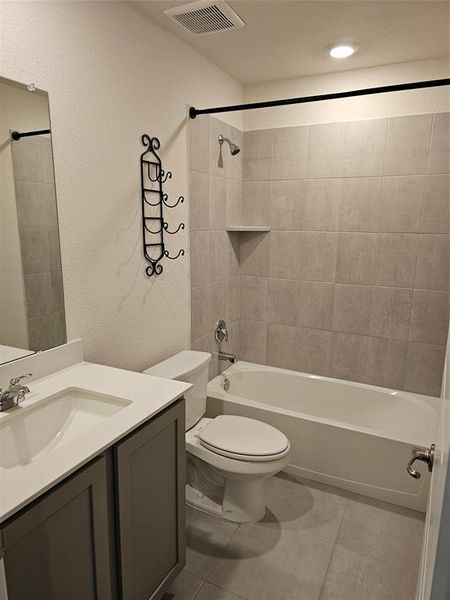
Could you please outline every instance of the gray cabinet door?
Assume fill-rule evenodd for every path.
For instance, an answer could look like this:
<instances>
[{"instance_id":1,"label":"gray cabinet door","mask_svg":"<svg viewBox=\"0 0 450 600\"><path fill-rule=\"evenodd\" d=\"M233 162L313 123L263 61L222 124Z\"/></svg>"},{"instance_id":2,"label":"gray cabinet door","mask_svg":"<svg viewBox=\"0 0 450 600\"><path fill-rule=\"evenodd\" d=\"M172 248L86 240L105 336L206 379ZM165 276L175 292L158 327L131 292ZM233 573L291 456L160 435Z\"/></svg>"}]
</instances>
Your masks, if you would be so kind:
<instances>
[{"instance_id":1,"label":"gray cabinet door","mask_svg":"<svg viewBox=\"0 0 450 600\"><path fill-rule=\"evenodd\" d=\"M3 541L8 600L110 600L114 598L112 582L110 527L107 502L108 486L107 459L100 457L50 492L3 526L1 530Z\"/></svg>"},{"instance_id":2,"label":"gray cabinet door","mask_svg":"<svg viewBox=\"0 0 450 600\"><path fill-rule=\"evenodd\" d=\"M184 401L179 401L115 446L116 510L119 534L118 549L120 567L122 600L159 600L185 563L185 543L184 538L185 524L184 507L185 489L185 460Z\"/></svg>"}]
</instances>

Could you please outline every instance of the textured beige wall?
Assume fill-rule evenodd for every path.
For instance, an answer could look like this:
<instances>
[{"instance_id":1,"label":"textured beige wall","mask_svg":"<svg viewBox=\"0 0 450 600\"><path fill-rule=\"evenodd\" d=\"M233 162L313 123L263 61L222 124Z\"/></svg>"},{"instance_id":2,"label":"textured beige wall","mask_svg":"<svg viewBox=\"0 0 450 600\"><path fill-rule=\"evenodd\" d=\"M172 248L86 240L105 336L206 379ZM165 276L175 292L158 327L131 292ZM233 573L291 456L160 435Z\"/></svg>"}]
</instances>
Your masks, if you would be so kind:
<instances>
[{"instance_id":1,"label":"textured beige wall","mask_svg":"<svg viewBox=\"0 0 450 600\"><path fill-rule=\"evenodd\" d=\"M308 124L348 121L415 114L441 112L449 110L450 91L448 87L435 88L319 102L276 108L249 111L244 114L244 129L250 130L294 126ZM383 65L376 67L249 85L245 86L245 101L250 102L321 94L425 80L448 78L450 73L449 57L395 64Z\"/></svg>"},{"instance_id":2,"label":"textured beige wall","mask_svg":"<svg viewBox=\"0 0 450 600\"><path fill-rule=\"evenodd\" d=\"M187 192L186 105L210 105L242 101L242 86L176 38L164 32L135 12L128 2L1 2L0 7L0 75L24 82L32 82L49 93L62 252L62 264L69 339L83 337L87 359L115 366L139 370L189 345L190 318L189 303L189 253L182 259L166 264L164 275L150 280L145 276L141 242L139 171L140 138L144 131L160 138L164 165L175 173L166 190L172 199ZM189 218L186 202L170 214L173 223ZM170 247L189 247L187 231L175 237ZM238 115L232 115L229 122L241 123Z\"/></svg>"},{"instance_id":3,"label":"textured beige wall","mask_svg":"<svg viewBox=\"0 0 450 600\"><path fill-rule=\"evenodd\" d=\"M241 289L240 352L241 359L297 370L439 396L448 326L449 253L449 112L361 121L261 130L244 134L242 215L255 222L272 226L268 234L247 234L241 238L240 257Z\"/></svg>"}]
</instances>

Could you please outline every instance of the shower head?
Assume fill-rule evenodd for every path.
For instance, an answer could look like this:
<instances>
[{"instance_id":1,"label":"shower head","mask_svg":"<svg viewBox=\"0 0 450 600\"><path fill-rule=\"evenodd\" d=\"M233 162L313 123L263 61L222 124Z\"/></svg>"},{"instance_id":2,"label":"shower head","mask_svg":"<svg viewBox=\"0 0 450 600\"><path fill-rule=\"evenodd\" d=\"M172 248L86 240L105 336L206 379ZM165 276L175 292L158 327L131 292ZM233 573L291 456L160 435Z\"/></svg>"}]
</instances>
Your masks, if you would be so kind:
<instances>
[{"instance_id":1,"label":"shower head","mask_svg":"<svg viewBox=\"0 0 450 600\"><path fill-rule=\"evenodd\" d=\"M228 138L224 137L221 133L218 138L218 139L220 146L220 150L219 157L218 166L222 168L223 167L222 148L224 142L227 142L229 146L231 155L233 156L237 155L240 151L241 150L239 146L234 143Z\"/></svg>"}]
</instances>

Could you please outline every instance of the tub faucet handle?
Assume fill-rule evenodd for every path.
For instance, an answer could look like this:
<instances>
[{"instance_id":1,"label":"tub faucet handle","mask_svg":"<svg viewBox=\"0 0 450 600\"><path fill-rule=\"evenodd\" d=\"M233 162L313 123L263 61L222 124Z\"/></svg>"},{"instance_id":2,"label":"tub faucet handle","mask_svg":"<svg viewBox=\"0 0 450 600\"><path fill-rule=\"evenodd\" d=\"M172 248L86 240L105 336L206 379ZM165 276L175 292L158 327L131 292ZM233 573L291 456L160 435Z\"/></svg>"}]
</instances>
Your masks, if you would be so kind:
<instances>
[{"instance_id":1,"label":"tub faucet handle","mask_svg":"<svg viewBox=\"0 0 450 600\"><path fill-rule=\"evenodd\" d=\"M227 342L228 340L228 333L227 326L225 320L221 319L216 323L215 332L215 338L218 344L224 341Z\"/></svg>"}]
</instances>

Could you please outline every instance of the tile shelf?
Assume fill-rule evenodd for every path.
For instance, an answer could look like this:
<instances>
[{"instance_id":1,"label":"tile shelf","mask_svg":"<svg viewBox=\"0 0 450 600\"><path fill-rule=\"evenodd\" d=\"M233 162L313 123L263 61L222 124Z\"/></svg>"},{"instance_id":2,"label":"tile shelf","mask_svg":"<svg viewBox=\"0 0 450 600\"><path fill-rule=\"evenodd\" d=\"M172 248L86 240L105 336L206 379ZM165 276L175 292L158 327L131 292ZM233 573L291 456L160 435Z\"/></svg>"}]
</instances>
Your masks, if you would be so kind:
<instances>
[{"instance_id":1,"label":"tile shelf","mask_svg":"<svg viewBox=\"0 0 450 600\"><path fill-rule=\"evenodd\" d=\"M272 229L268 226L261 226L239 225L229 225L227 226L226 227L226 231L229 232L268 232Z\"/></svg>"}]
</instances>

